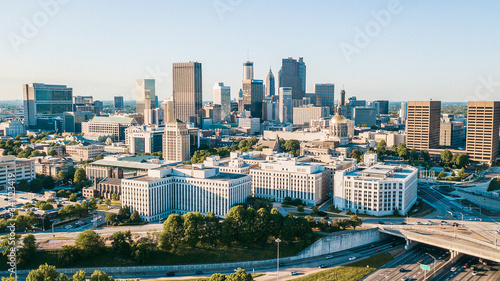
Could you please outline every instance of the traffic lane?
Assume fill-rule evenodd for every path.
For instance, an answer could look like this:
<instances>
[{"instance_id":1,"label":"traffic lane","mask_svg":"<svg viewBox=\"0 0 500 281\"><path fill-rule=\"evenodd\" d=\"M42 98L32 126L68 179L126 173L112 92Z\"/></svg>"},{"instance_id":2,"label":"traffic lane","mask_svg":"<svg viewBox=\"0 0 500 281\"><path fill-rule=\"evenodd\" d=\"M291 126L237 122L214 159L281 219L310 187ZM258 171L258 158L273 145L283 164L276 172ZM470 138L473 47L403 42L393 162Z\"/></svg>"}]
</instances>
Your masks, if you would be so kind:
<instances>
[{"instance_id":1,"label":"traffic lane","mask_svg":"<svg viewBox=\"0 0 500 281\"><path fill-rule=\"evenodd\" d=\"M434 259L425 253L428 253L437 258L444 256L447 250L432 247L432 249L428 248L422 247L413 256L409 258L406 264L401 264L393 270L391 274L386 277L390 280L401 280L405 276L412 280L419 280L425 276L429 276L433 273L434 265ZM429 265L431 270L424 273L424 270L421 269L421 264ZM442 259L441 260L438 259L436 263L436 268L446 261ZM402 273L400 270L401 268L405 270Z\"/></svg>"}]
</instances>

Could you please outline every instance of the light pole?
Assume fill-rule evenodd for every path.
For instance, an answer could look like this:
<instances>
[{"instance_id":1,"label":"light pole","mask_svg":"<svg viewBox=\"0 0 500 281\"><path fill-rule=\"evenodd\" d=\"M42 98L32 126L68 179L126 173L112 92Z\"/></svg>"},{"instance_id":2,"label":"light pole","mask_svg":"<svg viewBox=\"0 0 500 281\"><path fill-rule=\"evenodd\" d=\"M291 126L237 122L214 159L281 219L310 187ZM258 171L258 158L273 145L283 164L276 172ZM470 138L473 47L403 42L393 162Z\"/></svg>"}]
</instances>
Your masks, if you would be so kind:
<instances>
[{"instance_id":1,"label":"light pole","mask_svg":"<svg viewBox=\"0 0 500 281\"><path fill-rule=\"evenodd\" d=\"M279 281L279 243L283 241L279 238L278 238L274 241L277 242L277 280Z\"/></svg>"},{"instance_id":2,"label":"light pole","mask_svg":"<svg viewBox=\"0 0 500 281\"><path fill-rule=\"evenodd\" d=\"M435 257L428 253L425 254L429 255L432 259L433 257L434 261L433 265L434 269L433 277L435 277L436 269L436 263L437 259Z\"/></svg>"},{"instance_id":3,"label":"light pole","mask_svg":"<svg viewBox=\"0 0 500 281\"><path fill-rule=\"evenodd\" d=\"M53 222L52 225L52 231L53 237L55 237L54 232L54 226L55 222Z\"/></svg>"}]
</instances>

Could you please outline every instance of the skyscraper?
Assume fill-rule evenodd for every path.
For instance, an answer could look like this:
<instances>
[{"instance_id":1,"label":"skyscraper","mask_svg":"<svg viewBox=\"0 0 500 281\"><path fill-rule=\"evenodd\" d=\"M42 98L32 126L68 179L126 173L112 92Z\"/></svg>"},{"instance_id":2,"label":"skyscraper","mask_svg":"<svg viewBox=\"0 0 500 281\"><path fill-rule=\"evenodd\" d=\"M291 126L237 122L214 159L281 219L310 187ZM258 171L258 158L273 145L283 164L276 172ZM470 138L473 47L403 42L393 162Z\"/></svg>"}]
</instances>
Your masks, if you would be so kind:
<instances>
[{"instance_id":1,"label":"skyscraper","mask_svg":"<svg viewBox=\"0 0 500 281\"><path fill-rule=\"evenodd\" d=\"M345 96L346 98L345 91L346 90L341 90L340 97L341 95L341 99L340 104L341 106L345 106L346 105L346 101Z\"/></svg>"},{"instance_id":2,"label":"skyscraper","mask_svg":"<svg viewBox=\"0 0 500 281\"><path fill-rule=\"evenodd\" d=\"M288 87L280 87L279 90L279 121L282 123L292 123L293 121L293 109L292 92L292 88Z\"/></svg>"},{"instance_id":3,"label":"skyscraper","mask_svg":"<svg viewBox=\"0 0 500 281\"><path fill-rule=\"evenodd\" d=\"M162 102L161 107L163 108L164 114L164 123L172 122L173 121L175 117L174 112L174 107L173 98L171 97L168 99L164 100L164 102Z\"/></svg>"},{"instance_id":4,"label":"skyscraper","mask_svg":"<svg viewBox=\"0 0 500 281\"><path fill-rule=\"evenodd\" d=\"M167 161L188 161L190 158L190 137L186 124L176 119L165 123L165 131L163 137L163 159Z\"/></svg>"},{"instance_id":5,"label":"skyscraper","mask_svg":"<svg viewBox=\"0 0 500 281\"><path fill-rule=\"evenodd\" d=\"M123 96L114 96L114 109L117 110L123 110L124 108L124 101Z\"/></svg>"},{"instance_id":6,"label":"skyscraper","mask_svg":"<svg viewBox=\"0 0 500 281\"><path fill-rule=\"evenodd\" d=\"M296 60L291 57L282 60L282 67L279 73L279 87L292 87L292 99L301 99L305 97L306 77L306 67L302 57L300 57Z\"/></svg>"},{"instance_id":7,"label":"skyscraper","mask_svg":"<svg viewBox=\"0 0 500 281\"><path fill-rule=\"evenodd\" d=\"M407 122L406 126L407 138L407 146L410 150L414 148L420 150L438 147L440 138L440 123L441 101L408 101L407 110Z\"/></svg>"},{"instance_id":8,"label":"skyscraper","mask_svg":"<svg viewBox=\"0 0 500 281\"><path fill-rule=\"evenodd\" d=\"M215 83L213 90L213 96L214 104L219 104L221 107L221 120L225 120L230 113L230 101L231 103L230 94L230 87L228 86L224 86L224 82L218 82L220 83Z\"/></svg>"},{"instance_id":9,"label":"skyscraper","mask_svg":"<svg viewBox=\"0 0 500 281\"><path fill-rule=\"evenodd\" d=\"M156 107L155 100L155 80L153 79L136 79L136 112L141 114L143 113L145 108L145 104L146 94L149 94L149 100L150 108L154 108Z\"/></svg>"},{"instance_id":10,"label":"skyscraper","mask_svg":"<svg viewBox=\"0 0 500 281\"><path fill-rule=\"evenodd\" d=\"M249 80L254 79L253 62L247 61L243 63L243 80Z\"/></svg>"},{"instance_id":11,"label":"skyscraper","mask_svg":"<svg viewBox=\"0 0 500 281\"><path fill-rule=\"evenodd\" d=\"M270 69L268 74L266 78L266 96L274 96L275 94L275 79L273 74L271 70L272 69Z\"/></svg>"},{"instance_id":12,"label":"skyscraper","mask_svg":"<svg viewBox=\"0 0 500 281\"><path fill-rule=\"evenodd\" d=\"M324 84L315 84L315 96L316 100L315 105L318 107L326 107L333 108L334 106L334 84L330 83L326 83Z\"/></svg>"},{"instance_id":13,"label":"skyscraper","mask_svg":"<svg viewBox=\"0 0 500 281\"><path fill-rule=\"evenodd\" d=\"M56 130L56 119L62 119L64 112L69 112L73 111L73 101L72 88L69 88L65 85L51 85L39 83L34 83L30 84L23 84L24 116L24 122L25 126L31 129L37 129Z\"/></svg>"},{"instance_id":14,"label":"skyscraper","mask_svg":"<svg viewBox=\"0 0 500 281\"><path fill-rule=\"evenodd\" d=\"M263 87L263 80L257 80L251 79L253 80L243 80L243 109L251 112L252 117L257 118L263 118L262 111L262 106L264 98Z\"/></svg>"},{"instance_id":15,"label":"skyscraper","mask_svg":"<svg viewBox=\"0 0 500 281\"><path fill-rule=\"evenodd\" d=\"M184 63L173 63L173 92L174 110L175 118L181 120L182 122L193 123L197 126L201 126L202 110L202 64L198 62L188 62Z\"/></svg>"},{"instance_id":16,"label":"skyscraper","mask_svg":"<svg viewBox=\"0 0 500 281\"><path fill-rule=\"evenodd\" d=\"M373 101L373 103L378 110L378 113L381 114L388 114L389 110L389 101L387 100L375 100L377 101Z\"/></svg>"},{"instance_id":17,"label":"skyscraper","mask_svg":"<svg viewBox=\"0 0 500 281\"><path fill-rule=\"evenodd\" d=\"M490 165L494 165L498 154L499 138L500 114L500 101L468 101L467 118L467 127L466 150L471 160L486 163Z\"/></svg>"}]
</instances>

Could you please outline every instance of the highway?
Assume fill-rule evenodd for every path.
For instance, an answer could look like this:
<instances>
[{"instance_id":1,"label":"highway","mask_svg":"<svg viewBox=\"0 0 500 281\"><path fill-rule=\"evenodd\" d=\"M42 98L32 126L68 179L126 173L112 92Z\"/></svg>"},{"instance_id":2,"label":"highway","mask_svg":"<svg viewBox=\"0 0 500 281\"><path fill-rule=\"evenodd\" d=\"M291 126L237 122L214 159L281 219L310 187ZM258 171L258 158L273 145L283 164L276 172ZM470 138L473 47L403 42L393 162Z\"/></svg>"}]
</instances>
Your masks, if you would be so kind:
<instances>
[{"instance_id":1,"label":"highway","mask_svg":"<svg viewBox=\"0 0 500 281\"><path fill-rule=\"evenodd\" d=\"M436 268L437 268L450 258L446 250L439 248L423 245L418 245L413 248L364 279L365 281L394 280L402 280L402 278L406 276L410 280L424 280L425 275L426 273L428 278L433 272L434 268L434 260L429 254L436 258ZM431 270L425 273L420 267L420 263L430 266Z\"/></svg>"},{"instance_id":2,"label":"highway","mask_svg":"<svg viewBox=\"0 0 500 281\"><path fill-rule=\"evenodd\" d=\"M446 268L442 273L437 275L432 281L452 281L468 280L473 281L478 280L491 281L495 281L500 280L500 268L498 264L487 261L487 265L480 263L478 258L465 255L452 265L450 265L456 269L455 271L450 270L451 267ZM472 274L475 270L476 275ZM475 268L472 271L472 265ZM463 267L467 264L466 268Z\"/></svg>"}]
</instances>

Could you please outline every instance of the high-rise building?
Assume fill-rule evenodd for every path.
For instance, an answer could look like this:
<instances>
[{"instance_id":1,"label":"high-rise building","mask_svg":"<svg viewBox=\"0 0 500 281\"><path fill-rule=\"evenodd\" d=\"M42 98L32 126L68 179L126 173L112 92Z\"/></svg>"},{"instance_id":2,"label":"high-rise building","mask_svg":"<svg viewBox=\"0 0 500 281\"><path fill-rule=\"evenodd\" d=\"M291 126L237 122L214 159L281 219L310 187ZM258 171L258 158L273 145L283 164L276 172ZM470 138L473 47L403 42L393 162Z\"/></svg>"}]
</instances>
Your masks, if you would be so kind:
<instances>
[{"instance_id":1,"label":"high-rise building","mask_svg":"<svg viewBox=\"0 0 500 281\"><path fill-rule=\"evenodd\" d=\"M315 84L315 105L319 107L326 107L333 108L334 106L334 88L335 88L333 83L326 83L322 84Z\"/></svg>"},{"instance_id":2,"label":"high-rise building","mask_svg":"<svg viewBox=\"0 0 500 281\"><path fill-rule=\"evenodd\" d=\"M93 104L93 97L91 96L74 96L74 104Z\"/></svg>"},{"instance_id":3,"label":"high-rise building","mask_svg":"<svg viewBox=\"0 0 500 281\"><path fill-rule=\"evenodd\" d=\"M243 63L243 80L249 80L254 79L253 62L247 61Z\"/></svg>"},{"instance_id":4,"label":"high-rise building","mask_svg":"<svg viewBox=\"0 0 500 281\"><path fill-rule=\"evenodd\" d=\"M289 123L293 122L293 111L292 92L292 88L288 87L280 87L279 90L279 121L282 123Z\"/></svg>"},{"instance_id":5,"label":"high-rise building","mask_svg":"<svg viewBox=\"0 0 500 281\"><path fill-rule=\"evenodd\" d=\"M345 106L346 105L346 101L345 99L346 95L345 94L345 90L341 90L340 97L341 95L341 99L340 104L341 106Z\"/></svg>"},{"instance_id":6,"label":"high-rise building","mask_svg":"<svg viewBox=\"0 0 500 281\"><path fill-rule=\"evenodd\" d=\"M376 125L376 115L377 111L375 108L369 107L357 106L352 109L352 118L354 121L356 126L366 126L370 127L374 125Z\"/></svg>"},{"instance_id":7,"label":"high-rise building","mask_svg":"<svg viewBox=\"0 0 500 281\"><path fill-rule=\"evenodd\" d=\"M320 118L329 116L330 110L328 107L315 107L311 104L307 104L309 105L304 105L300 107L293 107L293 124L298 125L310 125L312 119L318 119Z\"/></svg>"},{"instance_id":8,"label":"high-rise building","mask_svg":"<svg viewBox=\"0 0 500 281\"><path fill-rule=\"evenodd\" d=\"M155 99L156 99L155 88L155 80L153 79L136 79L136 112L141 114L144 112L147 95L148 93L149 95L149 99L148 97L150 109L151 108L156 108L156 104Z\"/></svg>"},{"instance_id":9,"label":"high-rise building","mask_svg":"<svg viewBox=\"0 0 500 281\"><path fill-rule=\"evenodd\" d=\"M149 109L145 109L144 112L144 125L151 126L160 126L164 124L164 116L165 116L163 108L159 107L160 108Z\"/></svg>"},{"instance_id":10,"label":"high-rise building","mask_svg":"<svg viewBox=\"0 0 500 281\"><path fill-rule=\"evenodd\" d=\"M404 124L406 123L407 115L407 104L406 102L402 102L401 105L399 112L399 118L401 119L401 123Z\"/></svg>"},{"instance_id":11,"label":"high-rise building","mask_svg":"<svg viewBox=\"0 0 500 281\"><path fill-rule=\"evenodd\" d=\"M266 78L266 96L274 96L275 94L275 78L271 70L271 68Z\"/></svg>"},{"instance_id":12,"label":"high-rise building","mask_svg":"<svg viewBox=\"0 0 500 281\"><path fill-rule=\"evenodd\" d=\"M264 98L263 87L263 80L257 80L251 79L253 80L243 80L243 109L251 112L252 117L262 119L262 106Z\"/></svg>"},{"instance_id":13,"label":"high-rise building","mask_svg":"<svg viewBox=\"0 0 500 281\"><path fill-rule=\"evenodd\" d=\"M197 126L201 126L202 110L202 64L198 62L187 62L183 63L173 63L173 92L174 110L175 118L187 123L193 123Z\"/></svg>"},{"instance_id":14,"label":"high-rise building","mask_svg":"<svg viewBox=\"0 0 500 281\"><path fill-rule=\"evenodd\" d=\"M87 137L97 139L100 137L110 137L114 141L125 141L125 129L131 126L136 126L137 122L134 118L118 116L109 117L101 116L96 116L91 120L81 123L82 131Z\"/></svg>"},{"instance_id":15,"label":"high-rise building","mask_svg":"<svg viewBox=\"0 0 500 281\"><path fill-rule=\"evenodd\" d=\"M500 112L500 101L468 101L467 118L467 127L466 150L471 160L486 163L490 165L494 165L498 154L499 140Z\"/></svg>"},{"instance_id":16,"label":"high-rise building","mask_svg":"<svg viewBox=\"0 0 500 281\"><path fill-rule=\"evenodd\" d=\"M124 101L123 96L114 96L114 109L117 110L123 110L124 108Z\"/></svg>"},{"instance_id":17,"label":"high-rise building","mask_svg":"<svg viewBox=\"0 0 500 281\"><path fill-rule=\"evenodd\" d=\"M174 111L174 105L173 98L171 97L168 99L164 100L164 102L162 102L161 107L163 108L164 114L164 122L165 124L169 122L174 121L175 116Z\"/></svg>"},{"instance_id":18,"label":"high-rise building","mask_svg":"<svg viewBox=\"0 0 500 281\"><path fill-rule=\"evenodd\" d=\"M440 132L440 123L441 101L408 101L407 112L407 122L406 126L407 138L407 147L410 149L424 150L423 149L435 148L439 146Z\"/></svg>"},{"instance_id":19,"label":"high-rise building","mask_svg":"<svg viewBox=\"0 0 500 281\"><path fill-rule=\"evenodd\" d=\"M23 84L24 116L24 122L25 126L31 129L41 129L52 130L56 129L56 119L62 119L63 112L69 112L73 111L73 99L72 88L69 88L65 85L51 85L39 83Z\"/></svg>"},{"instance_id":20,"label":"high-rise building","mask_svg":"<svg viewBox=\"0 0 500 281\"><path fill-rule=\"evenodd\" d=\"M220 82L219 83L215 83L213 90L213 96L214 104L217 104L221 106L221 118L222 120L226 120L228 116L231 112L231 108L230 87L228 86L224 86L224 83Z\"/></svg>"},{"instance_id":21,"label":"high-rise building","mask_svg":"<svg viewBox=\"0 0 500 281\"><path fill-rule=\"evenodd\" d=\"M374 104L376 109L378 109L378 114L388 114L389 112L389 101L387 100L375 100L377 101L373 101L373 105Z\"/></svg>"},{"instance_id":22,"label":"high-rise building","mask_svg":"<svg viewBox=\"0 0 500 281\"><path fill-rule=\"evenodd\" d=\"M163 148L163 136L164 132L163 129L159 129L156 127L145 127L143 126L138 128L141 129L127 134L129 151L132 154L141 154L148 153L161 152Z\"/></svg>"},{"instance_id":23,"label":"high-rise building","mask_svg":"<svg viewBox=\"0 0 500 281\"><path fill-rule=\"evenodd\" d=\"M30 181L36 178L35 167L35 162L33 158L32 159L18 158L9 154L8 156L0 156L0 187L10 186L13 180L17 183L24 179Z\"/></svg>"},{"instance_id":24,"label":"high-rise building","mask_svg":"<svg viewBox=\"0 0 500 281\"><path fill-rule=\"evenodd\" d=\"M464 134L464 122L451 121L449 122L441 122L440 127L440 146L454 148L463 148L465 139Z\"/></svg>"},{"instance_id":25,"label":"high-rise building","mask_svg":"<svg viewBox=\"0 0 500 281\"><path fill-rule=\"evenodd\" d=\"M211 119L213 124L220 123L222 119L221 118L221 110L222 112L221 105L219 104L212 103L208 103L204 105L203 110L203 118L207 118Z\"/></svg>"},{"instance_id":26,"label":"high-rise building","mask_svg":"<svg viewBox=\"0 0 500 281\"><path fill-rule=\"evenodd\" d=\"M296 60L290 57L288 58L282 59L282 67L279 73L279 87L292 87L292 99L301 99L305 97L306 75L306 67L302 57L300 57Z\"/></svg>"},{"instance_id":27,"label":"high-rise building","mask_svg":"<svg viewBox=\"0 0 500 281\"><path fill-rule=\"evenodd\" d=\"M163 159L167 161L188 161L190 158L190 137L186 124L177 119L175 119L165 124L165 131L163 137Z\"/></svg>"}]
</instances>

